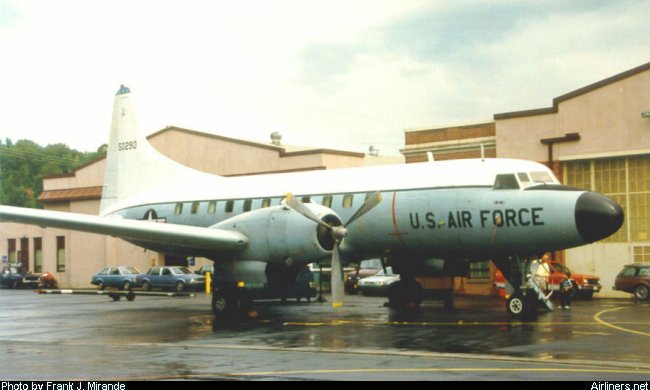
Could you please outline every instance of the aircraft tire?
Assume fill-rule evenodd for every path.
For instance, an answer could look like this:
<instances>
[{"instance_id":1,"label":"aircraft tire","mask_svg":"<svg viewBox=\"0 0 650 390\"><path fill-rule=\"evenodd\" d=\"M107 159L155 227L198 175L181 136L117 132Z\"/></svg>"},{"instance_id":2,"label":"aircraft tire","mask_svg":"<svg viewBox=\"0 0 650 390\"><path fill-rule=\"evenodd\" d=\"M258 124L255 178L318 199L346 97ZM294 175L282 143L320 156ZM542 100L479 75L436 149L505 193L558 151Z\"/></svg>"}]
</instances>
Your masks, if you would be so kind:
<instances>
[{"instance_id":1,"label":"aircraft tire","mask_svg":"<svg viewBox=\"0 0 650 390\"><path fill-rule=\"evenodd\" d=\"M231 318L239 314L247 313L252 308L252 300L248 291L243 288L235 288L233 289L216 289L213 291L211 303L213 314L218 318Z\"/></svg>"},{"instance_id":2,"label":"aircraft tire","mask_svg":"<svg viewBox=\"0 0 650 390\"><path fill-rule=\"evenodd\" d=\"M537 308L538 302L533 294L524 295L520 292L516 292L507 300L506 305L507 312L512 318L521 319L534 319L537 313Z\"/></svg>"},{"instance_id":3,"label":"aircraft tire","mask_svg":"<svg viewBox=\"0 0 650 390\"><path fill-rule=\"evenodd\" d=\"M396 309L414 308L419 306L423 299L423 290L420 284L416 280L408 281L404 281L400 280L391 285L388 292L389 306Z\"/></svg>"}]
</instances>

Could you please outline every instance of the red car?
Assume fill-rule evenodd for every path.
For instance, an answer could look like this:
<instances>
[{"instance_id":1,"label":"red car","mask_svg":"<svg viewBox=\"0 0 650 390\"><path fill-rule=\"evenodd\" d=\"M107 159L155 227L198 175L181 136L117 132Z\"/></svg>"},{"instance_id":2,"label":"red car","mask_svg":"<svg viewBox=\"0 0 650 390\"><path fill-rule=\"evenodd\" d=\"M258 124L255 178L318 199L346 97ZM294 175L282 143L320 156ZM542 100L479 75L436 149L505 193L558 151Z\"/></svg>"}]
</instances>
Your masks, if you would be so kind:
<instances>
[{"instance_id":1,"label":"red car","mask_svg":"<svg viewBox=\"0 0 650 390\"><path fill-rule=\"evenodd\" d=\"M556 261L546 260L544 263L548 269L549 274L546 278L546 289L550 291L557 292L560 290L560 286L563 281L569 277L574 281L574 291L576 296L589 299L593 296L593 293L601 291L602 285L599 277L594 275L580 274L573 272L566 266ZM498 269L495 276L497 288L501 289L505 289L505 279Z\"/></svg>"}]
</instances>

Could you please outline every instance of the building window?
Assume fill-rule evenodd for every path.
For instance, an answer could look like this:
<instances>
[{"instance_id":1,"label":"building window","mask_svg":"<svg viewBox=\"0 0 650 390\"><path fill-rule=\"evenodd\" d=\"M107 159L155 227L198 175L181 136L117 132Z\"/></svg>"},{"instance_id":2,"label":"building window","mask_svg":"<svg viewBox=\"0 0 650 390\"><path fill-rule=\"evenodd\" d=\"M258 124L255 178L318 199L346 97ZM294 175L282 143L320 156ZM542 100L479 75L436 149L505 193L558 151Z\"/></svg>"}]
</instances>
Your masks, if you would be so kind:
<instances>
[{"instance_id":1,"label":"building window","mask_svg":"<svg viewBox=\"0 0 650 390\"><path fill-rule=\"evenodd\" d=\"M16 243L16 239L8 239L8 259L10 264L12 263L16 263L17 261Z\"/></svg>"},{"instance_id":2,"label":"building window","mask_svg":"<svg viewBox=\"0 0 650 390\"><path fill-rule=\"evenodd\" d=\"M216 211L217 201L209 201L208 206L208 214L215 214Z\"/></svg>"},{"instance_id":3,"label":"building window","mask_svg":"<svg viewBox=\"0 0 650 390\"><path fill-rule=\"evenodd\" d=\"M191 206L191 214L197 214L199 210L200 206L200 202L193 202Z\"/></svg>"},{"instance_id":4,"label":"building window","mask_svg":"<svg viewBox=\"0 0 650 390\"><path fill-rule=\"evenodd\" d=\"M348 195L344 195L342 202L342 207L345 208L351 208L353 205L353 195L351 194L346 194Z\"/></svg>"},{"instance_id":5,"label":"building window","mask_svg":"<svg viewBox=\"0 0 650 390\"><path fill-rule=\"evenodd\" d=\"M633 249L633 262L636 263L646 264L650 264L650 246L634 246Z\"/></svg>"},{"instance_id":6,"label":"building window","mask_svg":"<svg viewBox=\"0 0 650 390\"><path fill-rule=\"evenodd\" d=\"M179 215L182 214L183 210L183 203L176 203L175 208L175 215Z\"/></svg>"},{"instance_id":7,"label":"building window","mask_svg":"<svg viewBox=\"0 0 650 390\"><path fill-rule=\"evenodd\" d=\"M327 195L323 197L322 201L322 205L326 207L331 208L332 204L333 197L331 195Z\"/></svg>"},{"instance_id":8,"label":"building window","mask_svg":"<svg viewBox=\"0 0 650 390\"><path fill-rule=\"evenodd\" d=\"M252 200L250 199L248 199L244 201L243 207L243 211L246 212L250 211L252 208Z\"/></svg>"},{"instance_id":9,"label":"building window","mask_svg":"<svg viewBox=\"0 0 650 390\"><path fill-rule=\"evenodd\" d=\"M624 224L615 234L603 240L603 242L650 242L650 156L635 156L629 157L602 159L590 161L569 162L565 164L565 181L567 185L594 191L600 192L614 200L622 207L625 214Z\"/></svg>"},{"instance_id":10,"label":"building window","mask_svg":"<svg viewBox=\"0 0 650 390\"><path fill-rule=\"evenodd\" d=\"M489 261L482 261L480 262L476 262L470 263L469 275L469 279L473 281L489 281L490 277Z\"/></svg>"},{"instance_id":11,"label":"building window","mask_svg":"<svg viewBox=\"0 0 650 390\"><path fill-rule=\"evenodd\" d=\"M37 273L41 273L42 271L42 238L38 237L33 239L34 245L34 272Z\"/></svg>"},{"instance_id":12,"label":"building window","mask_svg":"<svg viewBox=\"0 0 650 390\"><path fill-rule=\"evenodd\" d=\"M65 272L65 237L63 236L57 236L56 239L56 248L57 272Z\"/></svg>"}]
</instances>

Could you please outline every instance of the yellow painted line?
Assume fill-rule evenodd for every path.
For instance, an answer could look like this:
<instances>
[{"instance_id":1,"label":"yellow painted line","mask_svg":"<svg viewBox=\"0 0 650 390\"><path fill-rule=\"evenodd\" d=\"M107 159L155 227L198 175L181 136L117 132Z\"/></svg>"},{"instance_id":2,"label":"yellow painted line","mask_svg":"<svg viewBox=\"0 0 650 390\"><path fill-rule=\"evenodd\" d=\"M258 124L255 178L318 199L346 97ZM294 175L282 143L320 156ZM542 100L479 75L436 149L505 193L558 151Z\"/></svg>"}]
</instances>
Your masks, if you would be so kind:
<instances>
[{"instance_id":1,"label":"yellow painted line","mask_svg":"<svg viewBox=\"0 0 650 390\"><path fill-rule=\"evenodd\" d=\"M388 368L348 369L329 369L307 370L274 371L233 373L227 374L231 376L263 376L286 375L317 374L374 373L384 373L388 372L395 373L423 373L430 372L434 373L439 372L551 372L555 373L559 372L574 373L608 373L641 374L650 373L648 370L612 369L576 368L533 368L529 367L523 368L509 368L482 367L478 368L396 368L392 369Z\"/></svg>"},{"instance_id":2,"label":"yellow painted line","mask_svg":"<svg viewBox=\"0 0 650 390\"><path fill-rule=\"evenodd\" d=\"M595 321L596 321L602 325L615 329L625 332L650 337L650 333L638 331L621 327L614 324L601 319L601 315L623 309L630 306L624 306L615 308L604 310L595 314L593 317Z\"/></svg>"},{"instance_id":3,"label":"yellow painted line","mask_svg":"<svg viewBox=\"0 0 650 390\"><path fill-rule=\"evenodd\" d=\"M590 321L574 322L570 321L548 322L522 322L518 321L508 322L466 322L462 320L455 322L413 322L399 321L379 322L365 321L343 320L334 320L332 321L308 322L295 322L289 321L282 324L286 326L329 326L352 325L377 325L400 326L505 326L503 325L514 326L532 325L539 326L574 325L581 326L602 324L602 322L596 321ZM616 321L609 324L649 325L650 321Z\"/></svg>"}]
</instances>

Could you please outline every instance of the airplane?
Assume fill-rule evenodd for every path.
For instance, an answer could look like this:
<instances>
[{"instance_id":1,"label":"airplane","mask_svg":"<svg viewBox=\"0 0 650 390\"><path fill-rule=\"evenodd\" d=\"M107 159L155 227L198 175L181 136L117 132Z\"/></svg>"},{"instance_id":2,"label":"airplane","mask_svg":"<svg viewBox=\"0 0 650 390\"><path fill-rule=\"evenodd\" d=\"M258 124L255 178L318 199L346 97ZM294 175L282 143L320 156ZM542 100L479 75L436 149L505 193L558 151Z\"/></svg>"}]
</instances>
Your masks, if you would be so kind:
<instances>
[{"instance_id":1,"label":"airplane","mask_svg":"<svg viewBox=\"0 0 650 390\"><path fill-rule=\"evenodd\" d=\"M373 258L386 258L401 280L392 287L388 297L390 306L398 308L419 306L424 292L415 277L436 274L467 276L470 263L491 259L515 289L505 308L514 318L529 315L538 307L537 295L525 282L527 260L551 252L588 244L610 236L621 227L624 217L622 207L602 194L563 186L548 167L537 162L497 158L485 158L235 177L224 177L197 171L173 161L155 150L139 130L129 88L121 86L114 99L111 130L99 216L0 206L0 220L112 235L153 251L186 256L201 256L213 260L215 265L211 306L216 317L228 318L250 309L252 302L245 282L265 278L270 283L284 280L296 267L315 262L330 262L332 269L332 306L337 307L343 304L342 264Z\"/></svg>"}]
</instances>

